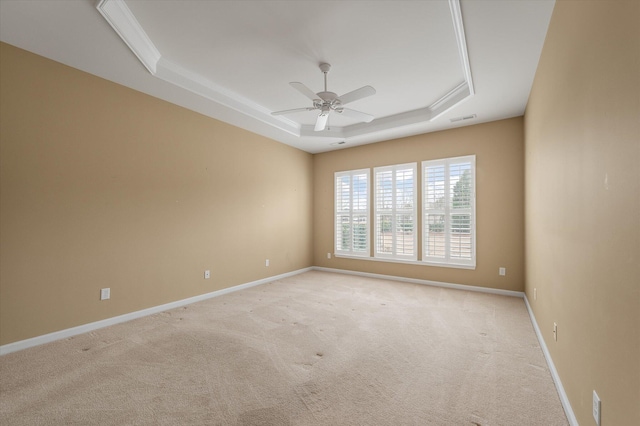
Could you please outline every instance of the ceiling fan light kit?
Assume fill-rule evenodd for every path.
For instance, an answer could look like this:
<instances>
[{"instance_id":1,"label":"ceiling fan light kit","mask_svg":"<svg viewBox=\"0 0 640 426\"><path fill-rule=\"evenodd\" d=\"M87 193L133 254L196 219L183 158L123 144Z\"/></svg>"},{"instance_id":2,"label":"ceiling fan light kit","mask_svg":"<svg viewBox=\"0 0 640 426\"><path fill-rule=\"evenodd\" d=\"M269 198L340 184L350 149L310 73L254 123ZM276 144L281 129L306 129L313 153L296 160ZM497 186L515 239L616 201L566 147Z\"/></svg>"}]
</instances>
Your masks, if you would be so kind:
<instances>
[{"instance_id":1,"label":"ceiling fan light kit","mask_svg":"<svg viewBox=\"0 0 640 426\"><path fill-rule=\"evenodd\" d=\"M370 122L375 118L371 115L342 106L372 95L376 93L375 89L370 86L365 86L340 96L333 92L327 91L327 75L331 68L331 65L327 63L322 63L318 66L324 75L324 90L320 92L315 93L305 85L299 82L290 82L291 86L313 102L313 107L298 108L280 111L272 112L271 115L280 115L308 111L319 110L319 114L314 128L315 132L325 130L330 113L335 112L365 122Z\"/></svg>"}]
</instances>

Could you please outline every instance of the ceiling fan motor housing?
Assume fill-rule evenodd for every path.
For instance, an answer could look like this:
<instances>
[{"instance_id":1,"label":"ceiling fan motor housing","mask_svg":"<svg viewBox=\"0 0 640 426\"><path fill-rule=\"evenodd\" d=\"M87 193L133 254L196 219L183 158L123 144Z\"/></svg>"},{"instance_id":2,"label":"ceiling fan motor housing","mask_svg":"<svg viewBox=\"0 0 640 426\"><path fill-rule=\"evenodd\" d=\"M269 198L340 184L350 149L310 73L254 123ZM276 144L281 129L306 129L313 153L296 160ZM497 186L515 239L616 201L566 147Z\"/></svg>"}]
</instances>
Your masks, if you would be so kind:
<instances>
[{"instance_id":1,"label":"ceiling fan motor housing","mask_svg":"<svg viewBox=\"0 0 640 426\"><path fill-rule=\"evenodd\" d=\"M327 91L322 91L324 92L318 92L317 94L323 101L328 102L332 102L336 100L337 100L338 95L336 93Z\"/></svg>"}]
</instances>

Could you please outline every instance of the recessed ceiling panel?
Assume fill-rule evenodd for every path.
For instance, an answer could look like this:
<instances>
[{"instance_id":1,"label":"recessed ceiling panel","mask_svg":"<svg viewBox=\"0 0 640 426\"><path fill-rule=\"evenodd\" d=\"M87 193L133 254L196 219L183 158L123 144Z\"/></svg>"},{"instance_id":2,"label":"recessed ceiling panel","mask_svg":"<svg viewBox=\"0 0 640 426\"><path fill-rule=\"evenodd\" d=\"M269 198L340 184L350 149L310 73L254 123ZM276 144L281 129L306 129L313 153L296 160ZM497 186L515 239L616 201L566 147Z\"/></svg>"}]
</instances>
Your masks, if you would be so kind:
<instances>
[{"instance_id":1,"label":"recessed ceiling panel","mask_svg":"<svg viewBox=\"0 0 640 426\"><path fill-rule=\"evenodd\" d=\"M340 95L365 85L372 85L377 91L376 95L355 103L350 106L380 118L427 107L464 81L463 73L450 6L448 0L426 1L313 1L165 1L127 0L126 3L142 27L164 58L272 111L309 106L311 102L287 84L292 81L301 81L315 92L323 91L323 76L317 65L322 62L332 63L332 68L328 76L328 89ZM318 111L291 114L285 117L302 125L314 125ZM329 118L334 126L348 126L358 121L334 114Z\"/></svg>"}]
</instances>

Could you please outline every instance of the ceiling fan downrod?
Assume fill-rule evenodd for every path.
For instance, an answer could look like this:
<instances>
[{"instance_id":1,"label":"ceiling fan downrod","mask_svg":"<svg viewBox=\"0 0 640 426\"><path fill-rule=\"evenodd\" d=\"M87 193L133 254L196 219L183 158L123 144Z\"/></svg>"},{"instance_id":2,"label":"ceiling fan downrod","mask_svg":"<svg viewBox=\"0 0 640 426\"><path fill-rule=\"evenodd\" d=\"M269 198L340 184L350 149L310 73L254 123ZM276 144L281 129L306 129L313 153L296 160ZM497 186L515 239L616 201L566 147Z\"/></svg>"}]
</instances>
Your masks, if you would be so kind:
<instances>
[{"instance_id":1,"label":"ceiling fan downrod","mask_svg":"<svg viewBox=\"0 0 640 426\"><path fill-rule=\"evenodd\" d=\"M322 72L323 72L324 76L324 91L317 93L317 97L318 95L322 101L321 105L328 104L334 109L339 102L337 94L333 92L327 91L327 75L330 70L331 65L327 63L321 63L319 67Z\"/></svg>"},{"instance_id":2,"label":"ceiling fan downrod","mask_svg":"<svg viewBox=\"0 0 640 426\"><path fill-rule=\"evenodd\" d=\"M331 65L327 63L321 63L320 66L319 66L324 75L324 92L327 92L327 75L331 68Z\"/></svg>"}]
</instances>

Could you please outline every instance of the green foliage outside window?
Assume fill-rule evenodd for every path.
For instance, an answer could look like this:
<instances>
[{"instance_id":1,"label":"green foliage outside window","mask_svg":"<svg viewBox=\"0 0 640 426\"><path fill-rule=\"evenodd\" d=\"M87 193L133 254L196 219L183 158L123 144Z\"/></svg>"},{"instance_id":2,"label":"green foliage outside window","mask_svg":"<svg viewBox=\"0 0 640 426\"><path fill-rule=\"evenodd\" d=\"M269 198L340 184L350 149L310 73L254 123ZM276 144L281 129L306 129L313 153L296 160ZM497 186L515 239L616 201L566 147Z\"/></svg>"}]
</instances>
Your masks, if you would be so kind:
<instances>
[{"instance_id":1,"label":"green foliage outside window","mask_svg":"<svg viewBox=\"0 0 640 426\"><path fill-rule=\"evenodd\" d=\"M452 208L466 208L470 207L471 182L470 170L465 170L460 178L453 188Z\"/></svg>"}]
</instances>

